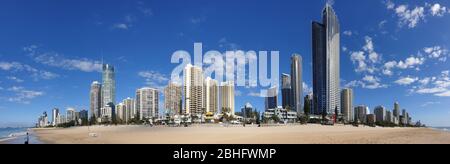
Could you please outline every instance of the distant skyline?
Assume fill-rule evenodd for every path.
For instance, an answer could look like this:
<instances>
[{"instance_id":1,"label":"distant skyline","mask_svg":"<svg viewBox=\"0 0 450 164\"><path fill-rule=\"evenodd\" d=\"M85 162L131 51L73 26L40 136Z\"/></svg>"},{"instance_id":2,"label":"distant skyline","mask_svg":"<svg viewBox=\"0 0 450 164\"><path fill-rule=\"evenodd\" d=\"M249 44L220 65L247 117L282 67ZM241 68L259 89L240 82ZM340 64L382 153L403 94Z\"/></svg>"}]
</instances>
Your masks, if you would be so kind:
<instances>
[{"instance_id":1,"label":"distant skyline","mask_svg":"<svg viewBox=\"0 0 450 164\"><path fill-rule=\"evenodd\" d=\"M169 83L171 71L178 65L170 63L170 57L176 50L186 50L193 54L193 46L195 42L203 42L203 51L216 50L222 51L231 50L280 51L280 73L290 73L290 58L294 53L301 54L303 61L303 95L312 92L312 70L311 21L322 20L322 11L326 1L308 1L286 0L281 3L273 0L217 1L198 0L194 1L171 0L165 1L92 1L49 1L5 0L0 3L0 19L3 20L0 41L0 127L29 124L33 125L39 115L46 110L49 114L55 106L63 113L68 107L89 110L89 98L90 86L93 81L102 81L102 62L115 66L116 86L116 102L134 96L137 88L152 87L161 89ZM341 88L349 87L353 89L354 106L362 104L369 106L372 113L376 106L383 105L389 110L394 109L394 102L398 101L401 109L406 109L414 119L431 126L450 126L450 65L448 61L450 42L450 24L450 2L445 0L391 1L382 0L368 1L340 0L334 3L333 7L340 21L341 29L340 63ZM260 111L264 109L264 98L258 97L260 88L235 87L235 108L238 110L248 102ZM163 97L160 98L160 109L164 108ZM280 93L278 102L282 102Z\"/></svg>"}]
</instances>

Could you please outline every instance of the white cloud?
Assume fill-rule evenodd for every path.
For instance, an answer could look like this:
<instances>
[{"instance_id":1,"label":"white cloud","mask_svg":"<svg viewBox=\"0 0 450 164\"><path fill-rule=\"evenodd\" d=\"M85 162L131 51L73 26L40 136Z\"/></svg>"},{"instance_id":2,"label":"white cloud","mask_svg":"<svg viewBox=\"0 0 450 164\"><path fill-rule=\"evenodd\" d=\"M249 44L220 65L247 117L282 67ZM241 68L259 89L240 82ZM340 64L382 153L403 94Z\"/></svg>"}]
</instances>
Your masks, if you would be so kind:
<instances>
[{"instance_id":1,"label":"white cloud","mask_svg":"<svg viewBox=\"0 0 450 164\"><path fill-rule=\"evenodd\" d=\"M427 102L423 104L422 107L424 107L437 104L441 104L441 102Z\"/></svg>"},{"instance_id":2,"label":"white cloud","mask_svg":"<svg viewBox=\"0 0 450 164\"><path fill-rule=\"evenodd\" d=\"M404 61L399 61L397 67L401 69L413 68L417 68L417 66L419 66L423 64L424 64L425 60L425 58L421 57L414 57L412 56L408 58Z\"/></svg>"},{"instance_id":3,"label":"white cloud","mask_svg":"<svg viewBox=\"0 0 450 164\"><path fill-rule=\"evenodd\" d=\"M413 8L411 8L406 4L395 5L392 1L389 0L385 2L388 10L390 10L394 11L399 20L399 25L401 26L408 25L409 28L415 28L420 22L425 21L427 16L434 16L441 17L445 15L447 13L448 9L444 6L441 5L437 3L432 5L427 3L426 2L424 6L416 6Z\"/></svg>"},{"instance_id":4,"label":"white cloud","mask_svg":"<svg viewBox=\"0 0 450 164\"><path fill-rule=\"evenodd\" d=\"M440 93L435 94L436 96L443 97L450 97L450 90L448 90L448 91Z\"/></svg>"},{"instance_id":5,"label":"white cloud","mask_svg":"<svg viewBox=\"0 0 450 164\"><path fill-rule=\"evenodd\" d=\"M351 87L356 88L354 87L359 87L367 89L375 89L386 88L389 86L385 84L382 84L380 79L377 77L370 75L365 75L362 80L355 80L350 82L345 85L345 87Z\"/></svg>"},{"instance_id":6,"label":"white cloud","mask_svg":"<svg viewBox=\"0 0 450 164\"><path fill-rule=\"evenodd\" d=\"M40 96L42 96L46 93L39 91L28 90L23 87L20 87L14 86L10 88L9 87L8 91L13 92L14 96L7 98L7 101L19 103L25 104L29 104L31 100Z\"/></svg>"},{"instance_id":7,"label":"white cloud","mask_svg":"<svg viewBox=\"0 0 450 164\"><path fill-rule=\"evenodd\" d=\"M191 18L190 21L192 24L199 24L206 21L206 17L197 17L195 18Z\"/></svg>"},{"instance_id":8,"label":"white cloud","mask_svg":"<svg viewBox=\"0 0 450 164\"><path fill-rule=\"evenodd\" d=\"M355 71L358 72L363 72L367 70L368 70L368 69L367 65L365 61L366 57L362 51L357 51L359 52L352 52L351 55L351 59L354 64L357 63L358 65Z\"/></svg>"},{"instance_id":9,"label":"white cloud","mask_svg":"<svg viewBox=\"0 0 450 164\"><path fill-rule=\"evenodd\" d=\"M447 8L445 6L441 6L441 5L437 3L433 5L430 5L430 11L433 16L441 16L439 17L445 16L443 15L447 12Z\"/></svg>"},{"instance_id":10,"label":"white cloud","mask_svg":"<svg viewBox=\"0 0 450 164\"><path fill-rule=\"evenodd\" d=\"M416 92L416 93L423 94L432 94L445 92L447 90L444 88L421 88L420 90L419 88Z\"/></svg>"},{"instance_id":11,"label":"white cloud","mask_svg":"<svg viewBox=\"0 0 450 164\"><path fill-rule=\"evenodd\" d=\"M129 25L128 25L124 23L118 23L113 25L113 29L117 29L128 30L129 29Z\"/></svg>"},{"instance_id":12,"label":"white cloud","mask_svg":"<svg viewBox=\"0 0 450 164\"><path fill-rule=\"evenodd\" d=\"M344 31L343 34L347 36L352 36L353 35L352 31Z\"/></svg>"},{"instance_id":13,"label":"white cloud","mask_svg":"<svg viewBox=\"0 0 450 164\"><path fill-rule=\"evenodd\" d=\"M389 0L385 1L385 2L387 9L394 9L395 8L395 4L390 0Z\"/></svg>"},{"instance_id":14,"label":"white cloud","mask_svg":"<svg viewBox=\"0 0 450 164\"><path fill-rule=\"evenodd\" d=\"M399 5L395 10L396 13L400 20L400 25L408 25L409 28L413 28L417 26L417 24L421 21L425 20L425 13L424 15L425 10L424 7L415 7L414 9L410 10L407 5Z\"/></svg>"},{"instance_id":15,"label":"white cloud","mask_svg":"<svg viewBox=\"0 0 450 164\"><path fill-rule=\"evenodd\" d=\"M379 22L378 27L379 29L383 29L385 26L385 24L389 21L385 20L382 20L384 21Z\"/></svg>"},{"instance_id":16,"label":"white cloud","mask_svg":"<svg viewBox=\"0 0 450 164\"><path fill-rule=\"evenodd\" d=\"M426 78L419 80L419 83L423 85L427 85L431 82L431 78L427 77Z\"/></svg>"},{"instance_id":17,"label":"white cloud","mask_svg":"<svg viewBox=\"0 0 450 164\"><path fill-rule=\"evenodd\" d=\"M313 88L308 86L304 81L303 83L303 90L304 94L309 94L313 92Z\"/></svg>"},{"instance_id":18,"label":"white cloud","mask_svg":"<svg viewBox=\"0 0 450 164\"><path fill-rule=\"evenodd\" d=\"M6 79L17 82L17 83L21 83L25 81L21 79L14 76L7 76Z\"/></svg>"},{"instance_id":19,"label":"white cloud","mask_svg":"<svg viewBox=\"0 0 450 164\"><path fill-rule=\"evenodd\" d=\"M137 6L138 4L137 9L146 16L152 16L153 14L153 12L151 8L147 7L144 1L138 1L137 4Z\"/></svg>"},{"instance_id":20,"label":"white cloud","mask_svg":"<svg viewBox=\"0 0 450 164\"><path fill-rule=\"evenodd\" d=\"M142 71L138 73L138 76L145 78L146 84L147 85L151 87L156 88L161 90L165 87L169 80L166 75L160 73L155 71Z\"/></svg>"},{"instance_id":21,"label":"white cloud","mask_svg":"<svg viewBox=\"0 0 450 164\"><path fill-rule=\"evenodd\" d=\"M366 52L370 52L369 53L374 51L374 47L373 42L371 37L367 36L366 35L365 40L366 44L365 45L363 48L363 50L365 50Z\"/></svg>"},{"instance_id":22,"label":"white cloud","mask_svg":"<svg viewBox=\"0 0 450 164\"><path fill-rule=\"evenodd\" d=\"M353 63L357 64L357 68L354 70L357 72L363 72L374 73L378 70L379 70L376 66L382 59L381 55L375 51L375 50L372 38L366 35L365 39L365 43L361 51L351 51L350 53L350 57Z\"/></svg>"},{"instance_id":23,"label":"white cloud","mask_svg":"<svg viewBox=\"0 0 450 164\"><path fill-rule=\"evenodd\" d=\"M139 76L147 79L155 80L159 82L167 82L169 79L164 75L158 72L154 71L142 71L138 73Z\"/></svg>"},{"instance_id":24,"label":"white cloud","mask_svg":"<svg viewBox=\"0 0 450 164\"><path fill-rule=\"evenodd\" d=\"M409 77L402 77L396 81L394 82L400 85L409 85L419 80L417 77L413 77L407 76Z\"/></svg>"},{"instance_id":25,"label":"white cloud","mask_svg":"<svg viewBox=\"0 0 450 164\"><path fill-rule=\"evenodd\" d=\"M435 59L439 59L439 61L441 61L445 62L447 59L448 54L448 50L440 46L436 46L432 47L426 47L422 50L428 55L429 58Z\"/></svg>"},{"instance_id":26,"label":"white cloud","mask_svg":"<svg viewBox=\"0 0 450 164\"><path fill-rule=\"evenodd\" d=\"M24 64L17 62L6 62L2 61L1 63L0 61L0 70L6 71L10 71L13 73L22 71L27 72L27 74L35 80L43 79L47 80L55 78L60 76L54 73L42 70L39 70L29 65Z\"/></svg>"},{"instance_id":27,"label":"white cloud","mask_svg":"<svg viewBox=\"0 0 450 164\"><path fill-rule=\"evenodd\" d=\"M39 63L68 70L76 70L86 72L101 72L102 70L102 63L98 61L91 60L86 58L78 59L72 59L66 58L56 53L42 53L44 54L39 54L35 56L34 55L34 60Z\"/></svg>"},{"instance_id":28,"label":"white cloud","mask_svg":"<svg viewBox=\"0 0 450 164\"><path fill-rule=\"evenodd\" d=\"M393 73L392 69L396 67L397 66L397 62L395 61L391 61L386 63L385 63L383 67L383 74L385 75L392 76L393 74Z\"/></svg>"},{"instance_id":29,"label":"white cloud","mask_svg":"<svg viewBox=\"0 0 450 164\"><path fill-rule=\"evenodd\" d=\"M442 71L441 75L438 77L426 77L419 81L420 85L418 86L413 87L412 91L419 94L432 94L439 97L450 97L450 79L449 75L450 71L446 70L447 71Z\"/></svg>"},{"instance_id":30,"label":"white cloud","mask_svg":"<svg viewBox=\"0 0 450 164\"><path fill-rule=\"evenodd\" d=\"M8 71L12 69L17 69L22 68L22 65L20 63L16 62L0 62L0 69L5 70L3 71Z\"/></svg>"}]
</instances>

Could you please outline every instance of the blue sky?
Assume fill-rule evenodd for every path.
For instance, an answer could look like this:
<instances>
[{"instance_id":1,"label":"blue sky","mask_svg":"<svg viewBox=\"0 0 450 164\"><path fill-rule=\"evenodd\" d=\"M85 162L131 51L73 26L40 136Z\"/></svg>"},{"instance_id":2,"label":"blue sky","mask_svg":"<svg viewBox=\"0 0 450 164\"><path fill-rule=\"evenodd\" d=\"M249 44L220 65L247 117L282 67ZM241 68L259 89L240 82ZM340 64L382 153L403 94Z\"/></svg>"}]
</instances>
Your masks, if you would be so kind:
<instances>
[{"instance_id":1,"label":"blue sky","mask_svg":"<svg viewBox=\"0 0 450 164\"><path fill-rule=\"evenodd\" d=\"M202 42L204 51L215 50L224 51L234 49L280 51L280 73L289 73L290 56L294 53L302 54L304 62L304 81L311 88L311 21L321 19L321 11L324 7L325 1L271 0L214 0L197 0L193 1L177 0L140 1L126 0L98 0L94 1L44 0L37 1L21 0L2 0L0 7L0 19L2 23L0 34L0 126L30 124L44 111L49 111L54 107L65 109L70 106L79 109L88 109L89 99L89 87L92 81L101 81L99 70L102 59L116 66L117 74L117 101L133 96L136 89L144 86L159 87L166 84L170 74L177 64L170 64L171 54L178 50L187 50L193 54L193 46L195 42ZM409 1L405 0L392 1L375 0L368 1L336 0L333 5L341 23L341 86L353 87L355 94L355 105L366 104L372 109L377 105L383 105L391 110L395 101L399 101L402 108L407 109L415 119L434 126L450 126L450 86L449 71L450 22L450 2L443 0ZM253 96L257 89L237 88L236 108L240 109L246 102L250 102L259 109L264 109L263 98Z\"/></svg>"}]
</instances>

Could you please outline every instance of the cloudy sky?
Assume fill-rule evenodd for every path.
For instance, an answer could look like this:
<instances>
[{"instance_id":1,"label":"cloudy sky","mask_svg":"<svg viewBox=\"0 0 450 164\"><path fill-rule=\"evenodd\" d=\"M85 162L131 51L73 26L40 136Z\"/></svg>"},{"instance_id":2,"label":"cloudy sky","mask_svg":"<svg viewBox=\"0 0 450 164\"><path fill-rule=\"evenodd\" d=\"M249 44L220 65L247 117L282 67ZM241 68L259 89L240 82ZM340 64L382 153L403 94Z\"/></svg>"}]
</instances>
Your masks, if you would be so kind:
<instances>
[{"instance_id":1,"label":"cloudy sky","mask_svg":"<svg viewBox=\"0 0 450 164\"><path fill-rule=\"evenodd\" d=\"M54 106L63 109L70 107L78 109L88 109L89 99L89 87L92 81L101 81L100 69L102 61L115 65L117 70L117 101L133 96L136 89L144 86L159 87L166 85L172 71L178 65L170 63L172 53L178 50L185 50L192 53L194 42L202 42L204 51L213 50L223 51L230 50L280 51L280 73L289 73L290 56L294 53L303 55L305 90L310 90L312 77L311 70L311 21L321 19L321 12L325 2L289 0L280 1L270 0L219 0L215 1L201 0L192 1L178 0L158 0L144 1L122 0L81 0L77 1L61 0L41 0L37 1L21 0L2 0L0 4L0 19L2 23L0 34L0 126L32 124L43 111L50 111ZM369 1L335 0L333 5L341 22L341 86L353 88L355 93L355 105L366 104L372 109L379 104L391 110L395 101L399 101L402 108L407 109L415 119L434 126L450 126L450 66L449 62L450 32L450 2L445 0L410 1L406 0L373 0ZM237 88L236 108L240 109L247 101L259 109L264 109L264 100L256 95L260 88Z\"/></svg>"}]
</instances>

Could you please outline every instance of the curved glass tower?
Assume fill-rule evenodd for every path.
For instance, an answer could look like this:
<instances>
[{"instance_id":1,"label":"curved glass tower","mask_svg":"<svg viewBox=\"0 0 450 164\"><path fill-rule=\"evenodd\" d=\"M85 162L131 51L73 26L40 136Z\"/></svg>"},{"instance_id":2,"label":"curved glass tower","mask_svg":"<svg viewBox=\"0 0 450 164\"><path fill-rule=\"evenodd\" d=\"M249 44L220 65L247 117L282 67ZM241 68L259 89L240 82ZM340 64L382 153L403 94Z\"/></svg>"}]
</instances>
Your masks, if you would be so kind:
<instances>
[{"instance_id":1,"label":"curved glass tower","mask_svg":"<svg viewBox=\"0 0 450 164\"><path fill-rule=\"evenodd\" d=\"M315 114L321 114L325 112L330 115L335 114L335 110L339 111L341 110L340 91L340 28L339 21L331 5L327 4L326 5L323 11L323 23L315 22L312 23L313 66L313 80L314 108Z\"/></svg>"}]
</instances>

